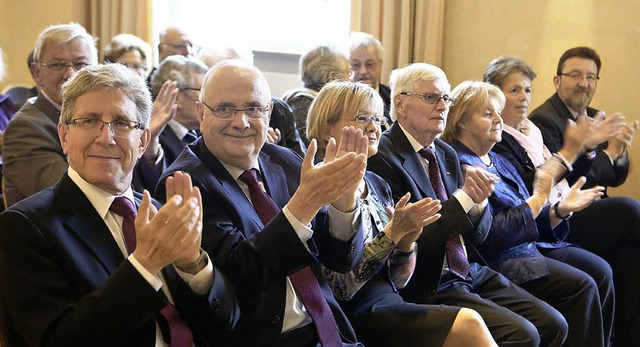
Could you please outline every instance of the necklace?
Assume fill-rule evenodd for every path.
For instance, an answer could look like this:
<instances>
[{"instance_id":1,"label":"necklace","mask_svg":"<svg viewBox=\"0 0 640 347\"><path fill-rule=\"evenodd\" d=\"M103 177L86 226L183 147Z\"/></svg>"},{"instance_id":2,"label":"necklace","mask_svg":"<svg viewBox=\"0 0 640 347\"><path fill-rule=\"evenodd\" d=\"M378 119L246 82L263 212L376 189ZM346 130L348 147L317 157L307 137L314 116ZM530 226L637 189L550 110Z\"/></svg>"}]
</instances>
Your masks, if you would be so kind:
<instances>
[{"instance_id":1,"label":"necklace","mask_svg":"<svg viewBox=\"0 0 640 347\"><path fill-rule=\"evenodd\" d=\"M480 157L481 160L486 167L492 167L493 165L492 159L490 155L488 154L485 155Z\"/></svg>"}]
</instances>

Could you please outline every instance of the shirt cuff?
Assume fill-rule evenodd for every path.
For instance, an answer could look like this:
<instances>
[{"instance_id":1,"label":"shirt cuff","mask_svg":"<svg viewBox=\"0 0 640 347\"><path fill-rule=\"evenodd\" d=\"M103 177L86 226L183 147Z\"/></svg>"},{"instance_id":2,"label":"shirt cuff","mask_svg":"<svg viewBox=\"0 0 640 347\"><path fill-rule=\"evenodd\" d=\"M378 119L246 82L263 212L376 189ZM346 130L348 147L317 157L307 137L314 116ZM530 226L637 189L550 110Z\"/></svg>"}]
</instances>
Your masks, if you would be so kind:
<instances>
[{"instance_id":1,"label":"shirt cuff","mask_svg":"<svg viewBox=\"0 0 640 347\"><path fill-rule=\"evenodd\" d=\"M349 241L358 229L357 225L361 214L360 211L360 204L358 200L356 200L356 206L352 211L346 212L341 211L330 205L329 206L328 213L330 232L332 236L342 241Z\"/></svg>"},{"instance_id":2,"label":"shirt cuff","mask_svg":"<svg viewBox=\"0 0 640 347\"><path fill-rule=\"evenodd\" d=\"M312 237L313 233L312 228L311 230L311 225L305 225L300 222L288 209L286 204L282 210L285 217L293 228L296 233L307 249L308 249L307 242Z\"/></svg>"},{"instance_id":3,"label":"shirt cuff","mask_svg":"<svg viewBox=\"0 0 640 347\"><path fill-rule=\"evenodd\" d=\"M153 288L157 291L162 287L162 281L155 275L151 273L139 263L132 253L128 258L129 261L133 266Z\"/></svg>"},{"instance_id":4,"label":"shirt cuff","mask_svg":"<svg viewBox=\"0 0 640 347\"><path fill-rule=\"evenodd\" d=\"M181 279L188 284L193 292L199 295L207 293L211 287L213 283L214 278L213 265L211 260L206 252L202 251L207 258L207 265L200 271L196 275L192 274L179 270L174 264L173 266L176 271Z\"/></svg>"},{"instance_id":5,"label":"shirt cuff","mask_svg":"<svg viewBox=\"0 0 640 347\"><path fill-rule=\"evenodd\" d=\"M465 212L466 213L468 213L472 208L475 204L471 198L461 189L457 189L453 194L453 195L458 201Z\"/></svg>"}]
</instances>

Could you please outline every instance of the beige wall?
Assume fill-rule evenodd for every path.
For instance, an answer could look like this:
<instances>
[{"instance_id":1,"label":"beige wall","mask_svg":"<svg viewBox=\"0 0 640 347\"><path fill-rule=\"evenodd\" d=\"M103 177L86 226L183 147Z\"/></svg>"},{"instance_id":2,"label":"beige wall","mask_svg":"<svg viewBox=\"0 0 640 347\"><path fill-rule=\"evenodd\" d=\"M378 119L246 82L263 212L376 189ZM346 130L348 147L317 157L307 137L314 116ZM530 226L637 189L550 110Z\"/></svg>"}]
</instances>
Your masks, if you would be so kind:
<instances>
[{"instance_id":1,"label":"beige wall","mask_svg":"<svg viewBox=\"0 0 640 347\"><path fill-rule=\"evenodd\" d=\"M18 84L34 85L28 70L26 62L27 56L31 50L40 31L49 25L76 21L84 26L80 19L84 18L85 1L79 0L61 0L53 1L31 0L0 0L0 46L4 50L7 75L0 84L0 91L4 89L7 85Z\"/></svg>"},{"instance_id":2,"label":"beige wall","mask_svg":"<svg viewBox=\"0 0 640 347\"><path fill-rule=\"evenodd\" d=\"M640 93L636 88L640 70L640 46L636 41L640 32L638 17L640 13L640 2L620 0L537 0L533 1L517 0L447 0L446 5L444 58L442 67L449 77L452 87L467 79L480 80L484 71L490 60L500 55L516 55L522 57L532 65L539 77L533 82L533 93L532 108L536 107L554 93L552 78L555 73L558 59L567 48L582 45L592 46L602 58L601 79L592 105L609 113L621 112L629 119L640 119ZM614 195L628 195L640 200L639 168L640 162L640 135L636 135L636 139L631 148L632 168L626 184L610 191Z\"/></svg>"}]
</instances>

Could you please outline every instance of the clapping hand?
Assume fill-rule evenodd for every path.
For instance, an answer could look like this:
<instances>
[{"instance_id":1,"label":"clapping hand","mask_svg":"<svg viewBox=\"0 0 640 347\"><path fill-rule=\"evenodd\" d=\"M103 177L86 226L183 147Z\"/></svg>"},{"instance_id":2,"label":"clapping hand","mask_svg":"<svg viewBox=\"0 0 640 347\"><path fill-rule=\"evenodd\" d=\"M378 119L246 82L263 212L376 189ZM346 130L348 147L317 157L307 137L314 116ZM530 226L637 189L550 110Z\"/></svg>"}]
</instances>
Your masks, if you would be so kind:
<instances>
[{"instance_id":1,"label":"clapping hand","mask_svg":"<svg viewBox=\"0 0 640 347\"><path fill-rule=\"evenodd\" d=\"M331 138L328 143L324 163L313 165L313 159L317 150L317 143L314 138L310 143L302 164L300 184L287 206L290 212L303 224L309 223L321 207L332 203L338 209L344 211L351 209L355 203L355 191L363 178L366 167L367 140L360 130L349 128L343 128L343 134L341 144L336 144L335 139Z\"/></svg>"},{"instance_id":2,"label":"clapping hand","mask_svg":"<svg viewBox=\"0 0 640 347\"><path fill-rule=\"evenodd\" d=\"M199 255L199 251L202 227L202 211L200 193L197 188L185 188L192 183L188 174L176 173L172 179L167 181L167 190L168 196L167 203L158 211L153 205L148 191L144 191L142 201L135 222L136 237L137 245L133 255L138 262L151 273L156 274L164 267L172 263L183 264L195 262Z\"/></svg>"},{"instance_id":3,"label":"clapping hand","mask_svg":"<svg viewBox=\"0 0 640 347\"><path fill-rule=\"evenodd\" d=\"M481 203L494 193L494 184L498 182L499 178L495 175L481 168L474 167L469 165L462 165L462 170L464 174L465 178L462 190L477 204Z\"/></svg>"},{"instance_id":4,"label":"clapping hand","mask_svg":"<svg viewBox=\"0 0 640 347\"><path fill-rule=\"evenodd\" d=\"M398 246L401 251L408 251L412 243L416 241L421 234L424 227L437 221L441 216L438 212L442 207L439 200L435 200L430 198L426 198L414 203L408 202L411 196L408 192L396 203L395 210L387 206L387 213L392 218L384 229L385 234L391 238Z\"/></svg>"},{"instance_id":5,"label":"clapping hand","mask_svg":"<svg viewBox=\"0 0 640 347\"><path fill-rule=\"evenodd\" d=\"M601 198L604 193L604 187L598 186L588 189L583 190L581 189L587 181L583 175L574 183L565 198L559 202L558 208L560 215L567 215L571 212L577 212L582 210L588 206L593 202Z\"/></svg>"}]
</instances>

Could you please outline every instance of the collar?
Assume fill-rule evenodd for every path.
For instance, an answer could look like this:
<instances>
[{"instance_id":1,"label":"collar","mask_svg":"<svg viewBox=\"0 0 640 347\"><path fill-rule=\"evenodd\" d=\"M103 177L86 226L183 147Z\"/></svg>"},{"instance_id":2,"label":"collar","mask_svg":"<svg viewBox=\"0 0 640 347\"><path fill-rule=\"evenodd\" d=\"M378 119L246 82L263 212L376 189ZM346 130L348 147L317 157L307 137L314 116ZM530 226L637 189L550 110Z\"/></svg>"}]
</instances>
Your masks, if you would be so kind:
<instances>
[{"instance_id":1,"label":"collar","mask_svg":"<svg viewBox=\"0 0 640 347\"><path fill-rule=\"evenodd\" d=\"M49 102L50 103L60 112L61 110L61 105L60 105L52 100L45 92L44 90L40 90L41 93Z\"/></svg>"},{"instance_id":2,"label":"collar","mask_svg":"<svg viewBox=\"0 0 640 347\"><path fill-rule=\"evenodd\" d=\"M236 182L245 170L238 168L227 163L221 160L220 161L220 162L229 173L232 177ZM253 164L252 168L260 172L258 160Z\"/></svg>"},{"instance_id":3,"label":"collar","mask_svg":"<svg viewBox=\"0 0 640 347\"><path fill-rule=\"evenodd\" d=\"M432 149L434 148L433 143L430 144L426 146L424 146L418 141L398 122L398 125L408 140L412 147L414 151L415 152L419 152L422 148L427 147L431 147Z\"/></svg>"},{"instance_id":4,"label":"collar","mask_svg":"<svg viewBox=\"0 0 640 347\"><path fill-rule=\"evenodd\" d=\"M189 131L186 127L174 119L172 119L167 125L171 128L178 138L182 140L184 137Z\"/></svg>"},{"instance_id":5,"label":"collar","mask_svg":"<svg viewBox=\"0 0 640 347\"><path fill-rule=\"evenodd\" d=\"M117 196L115 196L87 182L73 169L69 166L68 173L69 177L80 189L91 203L94 208L103 219L106 217L112 203ZM135 201L131 187L128 187L124 193L120 195L125 197L132 201L132 202L136 207Z\"/></svg>"}]
</instances>

